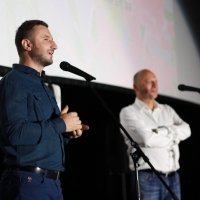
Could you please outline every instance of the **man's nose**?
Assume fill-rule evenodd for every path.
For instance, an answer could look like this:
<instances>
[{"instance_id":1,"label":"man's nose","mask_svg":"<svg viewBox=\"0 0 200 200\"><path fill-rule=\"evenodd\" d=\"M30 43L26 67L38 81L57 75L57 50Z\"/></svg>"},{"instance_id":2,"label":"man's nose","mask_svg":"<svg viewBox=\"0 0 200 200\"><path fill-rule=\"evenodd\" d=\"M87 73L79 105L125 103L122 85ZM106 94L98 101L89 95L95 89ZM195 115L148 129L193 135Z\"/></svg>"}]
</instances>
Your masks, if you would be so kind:
<instances>
[{"instance_id":1,"label":"man's nose","mask_svg":"<svg viewBox=\"0 0 200 200\"><path fill-rule=\"evenodd\" d=\"M53 40L52 42L52 46L55 51L57 48L58 48L55 42Z\"/></svg>"},{"instance_id":2,"label":"man's nose","mask_svg":"<svg viewBox=\"0 0 200 200\"><path fill-rule=\"evenodd\" d=\"M155 87L157 87L157 83L155 82L153 82L153 87L157 88Z\"/></svg>"}]
</instances>

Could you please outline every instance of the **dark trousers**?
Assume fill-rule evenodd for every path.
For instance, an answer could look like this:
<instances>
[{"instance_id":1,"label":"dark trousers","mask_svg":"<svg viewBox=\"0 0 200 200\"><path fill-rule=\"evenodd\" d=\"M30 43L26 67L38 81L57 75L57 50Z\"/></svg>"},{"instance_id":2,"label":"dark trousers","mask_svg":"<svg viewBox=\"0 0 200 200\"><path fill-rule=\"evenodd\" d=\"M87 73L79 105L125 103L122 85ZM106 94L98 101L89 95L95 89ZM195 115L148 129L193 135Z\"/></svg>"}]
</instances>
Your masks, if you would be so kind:
<instances>
[{"instance_id":1,"label":"dark trousers","mask_svg":"<svg viewBox=\"0 0 200 200\"><path fill-rule=\"evenodd\" d=\"M57 181L47 178L46 179L43 175L32 173L33 172L15 171L8 171L6 170L2 175L2 177L0 183L0 200L53 200L63 200L62 190L60 184L60 180L55 180Z\"/></svg>"}]
</instances>

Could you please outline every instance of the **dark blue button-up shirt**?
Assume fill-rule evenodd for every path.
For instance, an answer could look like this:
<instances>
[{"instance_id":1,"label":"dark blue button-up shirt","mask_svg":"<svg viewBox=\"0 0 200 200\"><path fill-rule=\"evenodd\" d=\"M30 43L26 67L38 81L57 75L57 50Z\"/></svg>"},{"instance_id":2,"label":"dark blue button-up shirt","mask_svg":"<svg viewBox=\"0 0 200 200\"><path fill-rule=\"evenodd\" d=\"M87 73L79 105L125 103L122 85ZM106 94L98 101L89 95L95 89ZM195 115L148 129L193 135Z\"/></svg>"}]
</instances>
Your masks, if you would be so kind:
<instances>
[{"instance_id":1,"label":"dark blue button-up shirt","mask_svg":"<svg viewBox=\"0 0 200 200\"><path fill-rule=\"evenodd\" d=\"M4 77L0 82L0 144L1 148L5 154L5 159L4 161L6 165L28 166L40 167L49 170L64 171L64 144L68 143L69 138L64 138L64 133L66 130L66 126L63 120L59 116L60 112L53 94L43 81L43 79L37 71L30 67L18 64L14 64L11 72L4 76Z\"/></svg>"}]
</instances>

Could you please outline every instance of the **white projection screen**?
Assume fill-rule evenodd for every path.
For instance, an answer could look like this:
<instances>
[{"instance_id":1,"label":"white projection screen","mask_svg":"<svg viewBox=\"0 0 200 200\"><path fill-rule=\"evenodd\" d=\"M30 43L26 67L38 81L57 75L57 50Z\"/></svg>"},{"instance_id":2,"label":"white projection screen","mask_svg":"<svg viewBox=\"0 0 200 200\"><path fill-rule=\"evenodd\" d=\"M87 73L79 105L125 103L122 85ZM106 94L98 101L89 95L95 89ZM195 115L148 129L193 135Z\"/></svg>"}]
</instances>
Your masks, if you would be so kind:
<instances>
[{"instance_id":1,"label":"white projection screen","mask_svg":"<svg viewBox=\"0 0 200 200\"><path fill-rule=\"evenodd\" d=\"M177 89L178 84L183 84L196 87L200 87L200 62L198 52L191 34L180 8L176 1L172 0L66 0L30 0L26 1L22 0L0 0L0 11L1 15L0 20L1 35L0 40L0 65L10 67L19 60L14 42L15 33L17 28L26 20L35 19L39 19L45 21L48 25L58 48L54 53L54 63L45 69L47 75L52 76L63 77L81 80L84 79L68 72L62 71L59 66L62 61L66 61L97 78L95 82L104 84L117 86L125 88L132 88L132 82L133 76L138 70L146 68L152 70L157 76L159 83L159 93L163 95L185 100L199 104L200 98L198 93L186 92L182 92Z\"/></svg>"}]
</instances>

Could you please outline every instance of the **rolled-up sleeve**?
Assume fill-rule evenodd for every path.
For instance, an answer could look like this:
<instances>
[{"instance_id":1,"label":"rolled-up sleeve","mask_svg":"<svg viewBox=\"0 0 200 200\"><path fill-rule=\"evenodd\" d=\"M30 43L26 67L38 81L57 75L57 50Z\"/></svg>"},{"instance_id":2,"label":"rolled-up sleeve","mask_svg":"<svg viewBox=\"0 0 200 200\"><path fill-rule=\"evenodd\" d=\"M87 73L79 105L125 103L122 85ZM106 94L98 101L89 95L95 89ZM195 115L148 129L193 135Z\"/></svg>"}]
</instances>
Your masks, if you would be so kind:
<instances>
[{"instance_id":1,"label":"rolled-up sleeve","mask_svg":"<svg viewBox=\"0 0 200 200\"><path fill-rule=\"evenodd\" d=\"M151 127L145 126L145 122L137 116L137 113L133 113L128 107L124 108L123 108L120 113L120 120L122 124L128 132L133 139L134 140L139 144L143 146L152 147L164 147L170 145L171 145L172 141L171 138L164 134L159 134L152 131L152 125Z\"/></svg>"}]
</instances>

